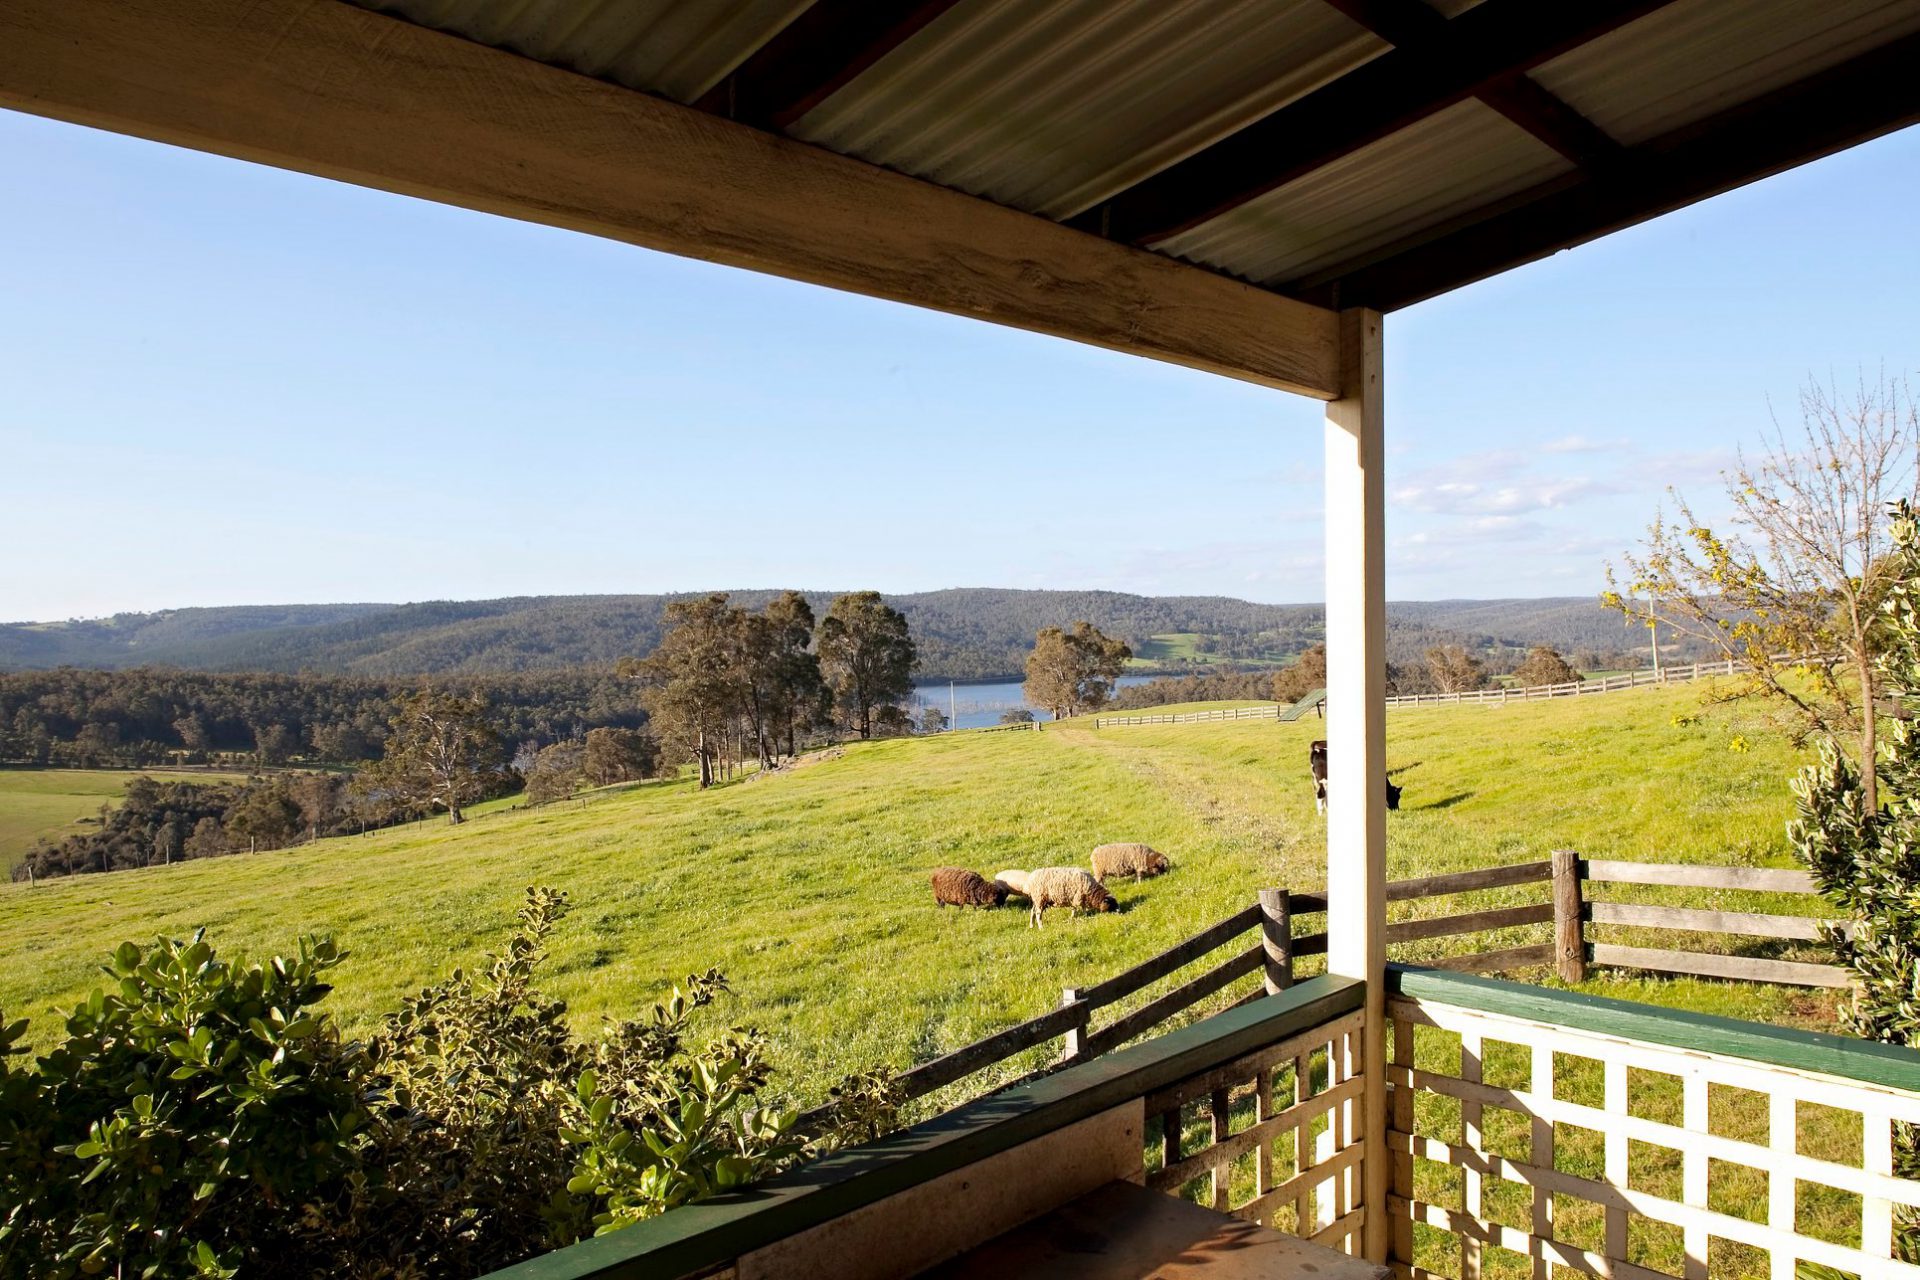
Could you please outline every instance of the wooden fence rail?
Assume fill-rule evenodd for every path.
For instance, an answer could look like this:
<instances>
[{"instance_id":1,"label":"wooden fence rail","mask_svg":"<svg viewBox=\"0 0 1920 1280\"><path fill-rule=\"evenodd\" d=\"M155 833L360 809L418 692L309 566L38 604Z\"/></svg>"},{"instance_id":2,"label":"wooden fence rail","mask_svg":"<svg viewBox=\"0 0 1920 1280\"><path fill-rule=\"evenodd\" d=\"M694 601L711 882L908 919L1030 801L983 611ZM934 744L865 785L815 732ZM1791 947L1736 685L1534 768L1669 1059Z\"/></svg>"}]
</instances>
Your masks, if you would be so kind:
<instances>
[{"instance_id":1,"label":"wooden fence rail","mask_svg":"<svg viewBox=\"0 0 1920 1280\"><path fill-rule=\"evenodd\" d=\"M1384 699L1388 707L1468 703L1505 703L1599 694L1646 686L1688 682L1705 677L1731 675L1751 668L1749 663L1729 659L1714 662L1696 663L1687 666L1637 671L1596 679L1521 688L1486 689L1446 693L1395 695Z\"/></svg>"},{"instance_id":2,"label":"wooden fence rail","mask_svg":"<svg viewBox=\"0 0 1920 1280\"><path fill-rule=\"evenodd\" d=\"M1730 675L1749 668L1749 664L1731 659L1685 666L1633 672L1597 679L1521 688L1503 688L1444 693L1395 695L1384 698L1386 708L1468 704L1495 704L1592 695L1650 686L1687 682L1705 677ZM1216 709L1193 712L1095 716L1095 728L1142 725L1278 719L1287 708L1275 705Z\"/></svg>"},{"instance_id":3,"label":"wooden fence rail","mask_svg":"<svg viewBox=\"0 0 1920 1280\"><path fill-rule=\"evenodd\" d=\"M1848 971L1836 965L1623 944L1589 939L1590 926L1635 928L1782 941L1820 942L1824 918L1591 899L1590 885L1625 885L1818 896L1810 874L1796 870L1586 859L1564 849L1545 860L1388 882L1389 903L1416 902L1539 883L1550 887L1545 900L1400 920L1388 925L1389 944L1473 937L1516 928L1551 926L1551 940L1421 959L1427 967L1480 973L1548 966L1570 984L1586 980L1590 964L1811 987L1846 987L1852 982ZM906 1071L896 1078L905 1100L916 1099L1052 1040L1062 1042L1056 1065L1084 1060L1117 1048L1258 972L1264 981L1244 998L1292 986L1298 960L1327 953L1326 926L1299 931L1328 910L1325 892L1260 891L1257 902L1146 960L1089 987L1065 989L1060 1006ZM1095 1028L1097 1014L1203 960L1207 967L1142 1005Z\"/></svg>"}]
</instances>

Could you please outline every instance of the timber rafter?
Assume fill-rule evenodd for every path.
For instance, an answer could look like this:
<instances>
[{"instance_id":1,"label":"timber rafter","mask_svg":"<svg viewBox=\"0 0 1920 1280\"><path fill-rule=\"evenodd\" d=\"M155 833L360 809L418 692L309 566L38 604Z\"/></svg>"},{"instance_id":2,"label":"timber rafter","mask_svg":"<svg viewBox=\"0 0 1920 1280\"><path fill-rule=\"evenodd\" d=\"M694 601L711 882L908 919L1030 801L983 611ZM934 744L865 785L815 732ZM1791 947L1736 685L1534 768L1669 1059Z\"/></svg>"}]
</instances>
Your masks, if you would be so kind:
<instances>
[{"instance_id":1,"label":"timber rafter","mask_svg":"<svg viewBox=\"0 0 1920 1280\"><path fill-rule=\"evenodd\" d=\"M655 97L345 3L283 0L5 0L0 3L0 106L10 108L1107 347L1325 399L1339 393L1338 324L1332 313L1189 264L1087 235L1042 218Z\"/></svg>"},{"instance_id":2,"label":"timber rafter","mask_svg":"<svg viewBox=\"0 0 1920 1280\"><path fill-rule=\"evenodd\" d=\"M1570 175L1365 258L1281 286L1283 291L1324 302L1397 309L1920 121L1920 35L1908 36L1727 111L1633 147L1602 172Z\"/></svg>"},{"instance_id":3,"label":"timber rafter","mask_svg":"<svg viewBox=\"0 0 1920 1280\"><path fill-rule=\"evenodd\" d=\"M1386 53L1078 215L1070 224L1134 244L1156 243L1215 218L1481 92L1505 93L1518 110L1546 118L1539 96L1513 87L1524 72L1662 7L1669 0L1485 0L1481 4ZM1555 122L1562 133L1574 128L1562 117Z\"/></svg>"},{"instance_id":4,"label":"timber rafter","mask_svg":"<svg viewBox=\"0 0 1920 1280\"><path fill-rule=\"evenodd\" d=\"M693 105L701 109L761 128L783 130L953 6L958 0L816 0L778 34Z\"/></svg>"}]
</instances>

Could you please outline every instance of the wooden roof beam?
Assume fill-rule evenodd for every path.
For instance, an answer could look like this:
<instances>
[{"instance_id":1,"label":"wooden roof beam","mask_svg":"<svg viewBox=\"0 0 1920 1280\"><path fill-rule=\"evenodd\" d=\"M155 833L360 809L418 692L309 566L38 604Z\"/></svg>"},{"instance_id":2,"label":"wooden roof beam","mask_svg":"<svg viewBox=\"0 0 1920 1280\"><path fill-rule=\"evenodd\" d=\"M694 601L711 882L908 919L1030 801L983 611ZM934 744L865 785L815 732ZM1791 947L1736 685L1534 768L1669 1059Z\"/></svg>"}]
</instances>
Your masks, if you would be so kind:
<instances>
[{"instance_id":1,"label":"wooden roof beam","mask_svg":"<svg viewBox=\"0 0 1920 1280\"><path fill-rule=\"evenodd\" d=\"M1284 286L1297 295L1392 311L1885 134L1920 121L1920 37L1905 37L1748 103L1630 149L1608 171L1558 180L1462 217L1445 229Z\"/></svg>"},{"instance_id":2,"label":"wooden roof beam","mask_svg":"<svg viewBox=\"0 0 1920 1280\"><path fill-rule=\"evenodd\" d=\"M1050 221L663 100L334 0L7 0L0 4L0 106L1047 334L1327 399L1341 393L1337 317L1331 312L1186 264L1083 234Z\"/></svg>"},{"instance_id":3,"label":"wooden roof beam","mask_svg":"<svg viewBox=\"0 0 1920 1280\"><path fill-rule=\"evenodd\" d=\"M1617 141L1522 72L1488 83L1474 96L1571 161L1584 167L1601 168L1618 160L1624 149ZM1422 0L1326 0L1334 9L1399 48L1415 48L1442 35L1448 20Z\"/></svg>"},{"instance_id":4,"label":"wooden roof beam","mask_svg":"<svg viewBox=\"0 0 1920 1280\"><path fill-rule=\"evenodd\" d=\"M954 5L958 0L816 0L779 33L694 104L697 108L762 128L785 129Z\"/></svg>"},{"instance_id":5,"label":"wooden roof beam","mask_svg":"<svg viewBox=\"0 0 1920 1280\"><path fill-rule=\"evenodd\" d=\"M1440 111L1662 7L1666 0L1486 0L1411 47L1393 49L1073 218L1069 224L1131 243L1148 245L1197 226Z\"/></svg>"}]
</instances>

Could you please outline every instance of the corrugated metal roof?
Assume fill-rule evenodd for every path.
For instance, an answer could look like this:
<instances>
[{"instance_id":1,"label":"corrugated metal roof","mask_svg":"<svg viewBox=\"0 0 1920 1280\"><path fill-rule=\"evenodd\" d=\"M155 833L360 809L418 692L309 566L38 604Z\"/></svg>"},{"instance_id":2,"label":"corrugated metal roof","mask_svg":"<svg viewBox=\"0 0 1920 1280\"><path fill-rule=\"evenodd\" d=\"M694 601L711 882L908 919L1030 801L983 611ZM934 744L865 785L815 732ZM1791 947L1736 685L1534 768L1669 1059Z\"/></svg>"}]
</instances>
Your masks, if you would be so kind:
<instances>
[{"instance_id":1,"label":"corrugated metal roof","mask_svg":"<svg viewBox=\"0 0 1920 1280\"><path fill-rule=\"evenodd\" d=\"M1830 67L1900 36L1920 30L1920 5L1910 0L1680 0L1630 25L1560 57L1535 71L1534 80L1625 144L1634 145Z\"/></svg>"},{"instance_id":2,"label":"corrugated metal roof","mask_svg":"<svg viewBox=\"0 0 1920 1280\"><path fill-rule=\"evenodd\" d=\"M792 135L1032 212L1060 218L1079 212L1387 49L1387 45L1321 0L1213 0L1174 5L1162 0L1060 0L1054 3L965 0L796 123Z\"/></svg>"},{"instance_id":3,"label":"corrugated metal roof","mask_svg":"<svg viewBox=\"0 0 1920 1280\"><path fill-rule=\"evenodd\" d=\"M1469 99L1157 246L1157 250L1266 284L1292 280L1329 265L1344 262L1572 169L1568 161L1487 107Z\"/></svg>"},{"instance_id":4,"label":"corrugated metal roof","mask_svg":"<svg viewBox=\"0 0 1920 1280\"><path fill-rule=\"evenodd\" d=\"M1081 212L1376 56L1386 45L1322 0L962 0L803 116L788 132L809 142L1035 213L1062 219ZM1469 100L1436 113L1155 247L1263 284L1299 280L1427 233L1570 170L1561 156L1489 109ZM1920 27L1920 0L1677 0L1534 71L1534 81L1628 146L1819 71ZM808 0L352 0L498 47L687 103L718 83L808 7ZM1428 0L1449 19L1480 0Z\"/></svg>"},{"instance_id":5,"label":"corrugated metal roof","mask_svg":"<svg viewBox=\"0 0 1920 1280\"><path fill-rule=\"evenodd\" d=\"M696 100L808 7L812 0L355 0L368 7L574 71L685 102Z\"/></svg>"}]
</instances>

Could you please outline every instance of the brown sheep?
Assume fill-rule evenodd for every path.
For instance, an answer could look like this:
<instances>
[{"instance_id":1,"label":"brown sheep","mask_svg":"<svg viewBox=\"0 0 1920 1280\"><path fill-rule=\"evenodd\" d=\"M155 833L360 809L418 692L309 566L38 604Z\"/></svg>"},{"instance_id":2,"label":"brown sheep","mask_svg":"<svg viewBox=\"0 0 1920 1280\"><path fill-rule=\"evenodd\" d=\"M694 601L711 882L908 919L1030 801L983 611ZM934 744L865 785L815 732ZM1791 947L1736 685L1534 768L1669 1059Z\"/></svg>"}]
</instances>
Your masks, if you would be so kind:
<instances>
[{"instance_id":1,"label":"brown sheep","mask_svg":"<svg viewBox=\"0 0 1920 1280\"><path fill-rule=\"evenodd\" d=\"M1042 927L1044 911L1050 906L1068 906L1076 916L1082 908L1097 912L1117 911L1117 902L1109 892L1084 869L1055 867L1033 870L1027 877L1026 890L1031 902L1030 925L1036 928Z\"/></svg>"},{"instance_id":2,"label":"brown sheep","mask_svg":"<svg viewBox=\"0 0 1920 1280\"><path fill-rule=\"evenodd\" d=\"M1102 882L1116 876L1132 875L1137 883L1144 878L1161 874L1169 870L1169 862L1165 855L1142 843L1106 843L1093 849L1090 859L1093 875Z\"/></svg>"},{"instance_id":3,"label":"brown sheep","mask_svg":"<svg viewBox=\"0 0 1920 1280\"><path fill-rule=\"evenodd\" d=\"M931 874L931 884L936 905L995 907L1003 904L1007 891L1006 886L986 879L974 871L955 867L940 867Z\"/></svg>"}]
</instances>

